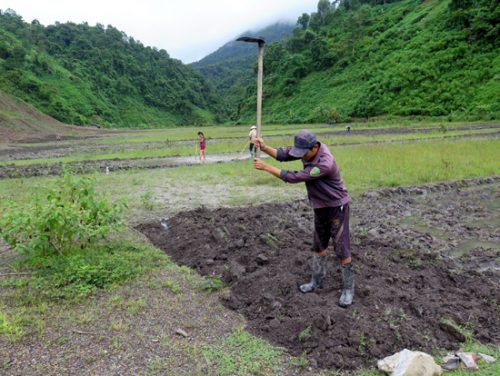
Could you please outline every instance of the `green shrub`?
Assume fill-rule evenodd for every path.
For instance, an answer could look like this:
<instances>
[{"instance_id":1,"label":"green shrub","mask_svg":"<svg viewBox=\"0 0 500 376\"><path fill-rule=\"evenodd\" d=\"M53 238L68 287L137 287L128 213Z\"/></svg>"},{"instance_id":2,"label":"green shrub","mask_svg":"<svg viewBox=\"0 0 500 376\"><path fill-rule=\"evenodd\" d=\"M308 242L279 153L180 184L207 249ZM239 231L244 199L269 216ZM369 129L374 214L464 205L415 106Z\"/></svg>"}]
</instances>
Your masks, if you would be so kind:
<instances>
[{"instance_id":1,"label":"green shrub","mask_svg":"<svg viewBox=\"0 0 500 376\"><path fill-rule=\"evenodd\" d=\"M50 191L42 200L38 196L34 202L24 207L12 204L0 218L0 234L8 244L29 257L44 256L53 254L66 255L79 249L87 248L100 239L105 237L112 229L116 229L121 223L121 214L126 206L124 202L112 204L105 198L100 196L95 192L92 179L73 175L66 171L61 178L56 181L56 187Z\"/></svg>"},{"instance_id":2,"label":"green shrub","mask_svg":"<svg viewBox=\"0 0 500 376\"><path fill-rule=\"evenodd\" d=\"M23 329L19 326L17 320L9 318L5 312L2 312L2 308L0 305L0 335L4 336L11 341L15 341L23 337L24 333Z\"/></svg>"},{"instance_id":3,"label":"green shrub","mask_svg":"<svg viewBox=\"0 0 500 376\"><path fill-rule=\"evenodd\" d=\"M90 249L76 251L64 257L54 254L44 257L36 257L24 262L24 266L34 269L34 273L27 281L29 286L51 299L71 299L86 296L93 293L98 289L124 282L138 275L144 268L139 259L142 251L133 245L115 243L95 245Z\"/></svg>"},{"instance_id":4,"label":"green shrub","mask_svg":"<svg viewBox=\"0 0 500 376\"><path fill-rule=\"evenodd\" d=\"M209 291L211 292L216 291L224 287L224 282L220 279L216 277L208 276L207 276L203 278L203 279L196 287L201 290Z\"/></svg>"},{"instance_id":5,"label":"green shrub","mask_svg":"<svg viewBox=\"0 0 500 376\"><path fill-rule=\"evenodd\" d=\"M337 110L337 108L333 106L323 105L322 105L316 110L316 114L313 119L313 120L317 122L331 124L337 123L341 121L341 116Z\"/></svg>"},{"instance_id":6,"label":"green shrub","mask_svg":"<svg viewBox=\"0 0 500 376\"><path fill-rule=\"evenodd\" d=\"M304 341L311 336L311 326L309 325L298 334L298 339L303 342Z\"/></svg>"},{"instance_id":7,"label":"green shrub","mask_svg":"<svg viewBox=\"0 0 500 376\"><path fill-rule=\"evenodd\" d=\"M28 296L32 294L45 300L76 300L95 293L98 289L109 288L121 284L134 278L148 270L163 266L167 260L165 256L155 248L144 245L131 243L122 239L113 241L101 242L82 250L77 250L63 257L56 253L44 256L40 255L19 261L16 266L32 272L28 276L9 279L0 282L2 287L9 287L20 289L23 296Z\"/></svg>"}]
</instances>

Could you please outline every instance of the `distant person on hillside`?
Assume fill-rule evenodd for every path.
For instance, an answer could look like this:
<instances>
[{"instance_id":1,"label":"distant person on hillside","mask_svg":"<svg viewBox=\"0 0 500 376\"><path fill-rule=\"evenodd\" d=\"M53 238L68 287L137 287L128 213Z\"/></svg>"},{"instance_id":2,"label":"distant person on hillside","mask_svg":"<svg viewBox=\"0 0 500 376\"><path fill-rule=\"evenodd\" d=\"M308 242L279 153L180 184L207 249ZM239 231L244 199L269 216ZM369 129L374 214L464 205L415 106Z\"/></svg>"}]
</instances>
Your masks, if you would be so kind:
<instances>
[{"instance_id":1,"label":"distant person on hillside","mask_svg":"<svg viewBox=\"0 0 500 376\"><path fill-rule=\"evenodd\" d=\"M307 130L302 130L295 135L294 146L285 147L276 149L266 145L262 138L255 139L255 144L265 153L282 162L301 159L303 164L303 171L291 171L271 166L258 158L254 158L254 167L259 170L264 170L288 183L294 183L305 182L309 200L314 210L314 222L312 270L312 276L309 283L302 284L299 288L303 293L313 292L323 287L323 283L326 275L327 249L330 239L333 239L333 247L341 266L342 282L342 292L338 303L342 307L346 307L352 304L354 296L354 273L350 249L349 228L349 203L350 199L348 192L340 175L340 170L335 159L326 145L319 142L314 133Z\"/></svg>"},{"instance_id":2,"label":"distant person on hillside","mask_svg":"<svg viewBox=\"0 0 500 376\"><path fill-rule=\"evenodd\" d=\"M254 142L257 136L257 127L254 125L253 124L250 128L249 137L249 149L251 156L255 156L256 152L256 148L255 147Z\"/></svg>"},{"instance_id":3,"label":"distant person on hillside","mask_svg":"<svg viewBox=\"0 0 500 376\"><path fill-rule=\"evenodd\" d=\"M204 133L200 131L201 132L198 132L199 152L199 161L202 162L206 161L206 141Z\"/></svg>"}]
</instances>

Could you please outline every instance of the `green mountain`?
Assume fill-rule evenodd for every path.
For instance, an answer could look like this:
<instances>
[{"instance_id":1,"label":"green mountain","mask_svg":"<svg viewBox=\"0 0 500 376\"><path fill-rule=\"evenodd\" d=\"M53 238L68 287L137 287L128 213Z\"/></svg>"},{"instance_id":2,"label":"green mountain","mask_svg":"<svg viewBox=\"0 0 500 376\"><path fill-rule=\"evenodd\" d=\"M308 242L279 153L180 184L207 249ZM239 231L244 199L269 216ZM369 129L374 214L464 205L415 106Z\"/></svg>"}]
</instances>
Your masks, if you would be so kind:
<instances>
[{"instance_id":1,"label":"green mountain","mask_svg":"<svg viewBox=\"0 0 500 376\"><path fill-rule=\"evenodd\" d=\"M447 116L450 120L473 119L498 119L500 115L500 55L499 46L500 4L492 0L319 0L317 12L299 16L296 29L284 23L244 35L265 36L263 123L288 123L330 122L379 116ZM230 42L200 61L189 66L169 57L167 51L145 46L112 26L67 23L44 26L35 20L28 24L12 10L0 11L0 90L18 98L60 121L73 124L99 124L116 127L131 127L218 123L231 119L243 123L255 122L257 48L253 44Z\"/></svg>"},{"instance_id":2,"label":"green mountain","mask_svg":"<svg viewBox=\"0 0 500 376\"><path fill-rule=\"evenodd\" d=\"M94 123L117 127L156 126L213 123L219 121L220 99L211 85L195 70L170 57L166 51L145 46L140 42L111 26L65 23L59 23L45 27L36 20L28 24L11 9L0 13L0 89L25 101L58 120L72 124L89 124Z\"/></svg>"},{"instance_id":3,"label":"green mountain","mask_svg":"<svg viewBox=\"0 0 500 376\"><path fill-rule=\"evenodd\" d=\"M263 122L284 123L315 122L332 122L359 117L390 116L447 116L450 120L471 119L498 119L500 114L500 59L499 48L500 2L491 0L341 0L331 3L327 0L319 0L317 12L301 15L292 36L283 44L274 43L266 47L264 66ZM255 82L238 105L238 118L240 122L252 122L255 118Z\"/></svg>"},{"instance_id":4,"label":"green mountain","mask_svg":"<svg viewBox=\"0 0 500 376\"><path fill-rule=\"evenodd\" d=\"M213 84L225 103L224 113L227 118L236 113L236 106L239 100L245 96L247 87L252 83L256 81L256 75L255 70L257 62L257 45L250 43L236 42L238 36L215 51L198 62L190 65L197 70ZM277 23L262 29L243 33L239 36L263 36L267 43L278 42L291 35L295 25L288 23Z\"/></svg>"}]
</instances>

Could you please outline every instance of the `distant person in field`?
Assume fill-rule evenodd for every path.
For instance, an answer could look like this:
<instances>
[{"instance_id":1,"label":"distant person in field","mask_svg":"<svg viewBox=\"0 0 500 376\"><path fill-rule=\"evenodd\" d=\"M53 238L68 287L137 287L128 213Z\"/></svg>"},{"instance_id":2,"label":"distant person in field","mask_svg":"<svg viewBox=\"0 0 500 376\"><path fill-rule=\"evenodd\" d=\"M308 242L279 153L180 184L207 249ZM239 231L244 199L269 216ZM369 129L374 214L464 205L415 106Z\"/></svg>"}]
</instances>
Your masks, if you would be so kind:
<instances>
[{"instance_id":1,"label":"distant person in field","mask_svg":"<svg viewBox=\"0 0 500 376\"><path fill-rule=\"evenodd\" d=\"M199 158L200 162L206 161L206 139L204 133L200 131L201 132L198 132L199 152Z\"/></svg>"},{"instance_id":2,"label":"distant person in field","mask_svg":"<svg viewBox=\"0 0 500 376\"><path fill-rule=\"evenodd\" d=\"M283 162L301 159L304 169L300 171L291 171L271 166L258 158L254 158L254 167L259 170L264 170L288 183L294 183L305 182L309 200L314 210L314 224L312 268L312 274L310 282L303 284L298 288L304 293L313 292L323 287L324 280L326 275L327 255L327 250L330 239L333 239L333 248L341 266L342 286L342 291L339 301L339 306L346 307L352 304L354 296L354 273L350 249L349 226L349 205L350 197L341 177L339 168L335 159L326 145L318 141L314 133L307 130L302 130L295 135L294 146L284 147L276 149L265 144L262 138L256 139L255 144L265 153L279 161Z\"/></svg>"},{"instance_id":3,"label":"distant person in field","mask_svg":"<svg viewBox=\"0 0 500 376\"><path fill-rule=\"evenodd\" d=\"M249 149L251 156L254 156L256 153L256 149L254 143L254 142L257 137L257 127L254 125L253 124L250 128L249 137Z\"/></svg>"}]
</instances>

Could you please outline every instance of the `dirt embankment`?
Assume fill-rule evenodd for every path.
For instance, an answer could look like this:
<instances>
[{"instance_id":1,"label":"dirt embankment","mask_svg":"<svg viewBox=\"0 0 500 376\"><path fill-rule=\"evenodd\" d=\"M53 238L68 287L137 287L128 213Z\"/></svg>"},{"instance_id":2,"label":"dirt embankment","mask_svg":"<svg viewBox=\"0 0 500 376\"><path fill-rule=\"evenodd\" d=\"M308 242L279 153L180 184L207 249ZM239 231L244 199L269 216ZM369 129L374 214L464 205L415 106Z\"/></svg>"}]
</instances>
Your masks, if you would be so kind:
<instances>
[{"instance_id":1,"label":"dirt embankment","mask_svg":"<svg viewBox=\"0 0 500 376\"><path fill-rule=\"evenodd\" d=\"M174 167L201 164L197 156L185 156L183 157L176 156L172 157L121 158L79 161L66 163L19 165L12 165L0 166L0 179L39 176L49 176L60 175L65 167L69 167L73 172L78 173L109 172L134 169L146 169L169 168ZM250 157L246 154L236 153L226 153L222 154L214 154L207 156L206 163L219 163L247 159Z\"/></svg>"},{"instance_id":2,"label":"dirt embankment","mask_svg":"<svg viewBox=\"0 0 500 376\"><path fill-rule=\"evenodd\" d=\"M65 124L49 116L42 113L32 106L26 103L12 97L0 91L0 140L2 143L11 142L31 142L52 141L79 138L98 133L100 132L96 129L70 125Z\"/></svg>"},{"instance_id":3,"label":"dirt embankment","mask_svg":"<svg viewBox=\"0 0 500 376\"><path fill-rule=\"evenodd\" d=\"M171 218L139 226L142 231L177 262L191 266L202 274L219 276L231 286L231 294L223 301L225 305L246 315L250 331L289 349L292 354L306 353L313 366L320 368L355 369L364 366L372 366L377 359L405 348L433 351L438 348L457 349L465 338L450 322L468 328L475 339L487 343L500 344L500 267L498 263L500 236L499 216L500 200L500 176L405 188L394 188L368 192L361 198L352 202L352 248L356 272L356 296L354 305L344 310L337 305L340 287L340 274L334 258L330 256L326 287L319 292L305 295L299 292L298 285L309 279L312 231L312 211L305 201L217 210L200 209L179 214Z\"/></svg>"}]
</instances>

